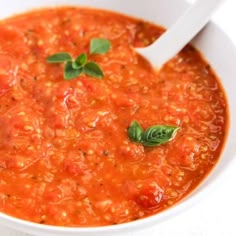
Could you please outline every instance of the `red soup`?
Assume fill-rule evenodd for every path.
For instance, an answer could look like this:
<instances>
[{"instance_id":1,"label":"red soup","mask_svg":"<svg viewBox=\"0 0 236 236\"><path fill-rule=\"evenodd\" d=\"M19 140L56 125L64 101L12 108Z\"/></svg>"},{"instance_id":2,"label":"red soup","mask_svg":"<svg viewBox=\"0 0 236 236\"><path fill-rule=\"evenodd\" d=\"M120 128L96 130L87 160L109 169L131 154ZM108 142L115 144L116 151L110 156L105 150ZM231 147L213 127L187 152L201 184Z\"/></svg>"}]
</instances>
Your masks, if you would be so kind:
<instances>
[{"instance_id":1,"label":"red soup","mask_svg":"<svg viewBox=\"0 0 236 236\"><path fill-rule=\"evenodd\" d=\"M189 45L159 71L154 71L147 62L135 53L133 48L148 45L156 39L164 32L163 28L144 21L113 13L99 10L70 7L64 7L34 11L0 21L0 211L21 219L44 224L66 226L97 226L118 224L144 218L167 209L177 203L197 187L217 162L221 153L227 130L227 105L223 90L211 68L194 48ZM166 141L148 145L143 140L146 129L158 126L164 128L171 127L176 129ZM97 44L106 41L107 52L91 53L91 44L92 40L97 40L92 47L96 51ZM164 140L169 131L155 132ZM50 63L49 56L64 52L55 58ZM131 127L135 124L137 129Z\"/></svg>"}]
</instances>

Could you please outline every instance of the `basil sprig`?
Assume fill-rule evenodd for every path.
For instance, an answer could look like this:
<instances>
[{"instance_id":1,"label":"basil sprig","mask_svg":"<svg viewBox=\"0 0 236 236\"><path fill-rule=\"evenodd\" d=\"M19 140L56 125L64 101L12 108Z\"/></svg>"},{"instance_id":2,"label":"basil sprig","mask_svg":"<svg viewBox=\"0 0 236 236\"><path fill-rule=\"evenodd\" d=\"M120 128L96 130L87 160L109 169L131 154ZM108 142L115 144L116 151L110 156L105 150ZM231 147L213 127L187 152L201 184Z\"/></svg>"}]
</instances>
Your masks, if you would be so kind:
<instances>
[{"instance_id":1,"label":"basil sprig","mask_svg":"<svg viewBox=\"0 0 236 236\"><path fill-rule=\"evenodd\" d=\"M152 147L167 143L168 142L173 139L175 135L179 128L180 127L175 126L163 125L156 125L149 127L145 130L144 131L142 127L141 126L137 121L133 121L129 127L128 130L128 134L129 138L131 141L139 143L143 145L143 146Z\"/></svg>"},{"instance_id":2,"label":"basil sprig","mask_svg":"<svg viewBox=\"0 0 236 236\"><path fill-rule=\"evenodd\" d=\"M73 79L77 77L83 73L87 75L98 79L102 79L104 76L104 74L102 70L98 64L94 62L88 61L88 55L85 53L81 53L77 58L73 59L71 55L69 53L65 52L61 52L52 55L47 58L47 62L50 63L64 63L64 78L65 80L69 80ZM93 38L90 42L89 55L96 54L103 54L107 53L110 49L111 45L109 40L100 38Z\"/></svg>"}]
</instances>

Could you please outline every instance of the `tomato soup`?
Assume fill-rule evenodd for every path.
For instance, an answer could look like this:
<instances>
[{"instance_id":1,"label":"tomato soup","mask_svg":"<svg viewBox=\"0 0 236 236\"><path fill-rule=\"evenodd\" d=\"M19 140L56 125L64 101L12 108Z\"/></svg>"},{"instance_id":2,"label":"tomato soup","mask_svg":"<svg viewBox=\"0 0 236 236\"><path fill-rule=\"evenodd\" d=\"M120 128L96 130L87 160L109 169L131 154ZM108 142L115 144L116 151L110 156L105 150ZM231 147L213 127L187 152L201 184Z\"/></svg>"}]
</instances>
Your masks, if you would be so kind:
<instances>
[{"instance_id":1,"label":"tomato soup","mask_svg":"<svg viewBox=\"0 0 236 236\"><path fill-rule=\"evenodd\" d=\"M114 13L101 10L71 7L40 9L0 21L0 211L18 218L42 224L65 226L99 226L125 223L147 217L172 207L197 187L218 161L225 139L227 128L227 105L223 89L211 68L194 47L188 45L159 71L152 69L148 62L134 52L134 47L148 46L163 33L164 29L151 23ZM63 73L64 63L47 63L48 57L59 52L67 52L74 58L83 53L88 56L88 61L98 63L105 77L98 79L83 73L70 80L65 80ZM142 143L131 140L128 134L128 129L133 121L137 121L144 130L153 125L166 125L178 127L176 134L167 142L156 146L146 146ZM105 54L89 54L89 44L93 38L107 39L111 44L110 50Z\"/></svg>"}]
</instances>

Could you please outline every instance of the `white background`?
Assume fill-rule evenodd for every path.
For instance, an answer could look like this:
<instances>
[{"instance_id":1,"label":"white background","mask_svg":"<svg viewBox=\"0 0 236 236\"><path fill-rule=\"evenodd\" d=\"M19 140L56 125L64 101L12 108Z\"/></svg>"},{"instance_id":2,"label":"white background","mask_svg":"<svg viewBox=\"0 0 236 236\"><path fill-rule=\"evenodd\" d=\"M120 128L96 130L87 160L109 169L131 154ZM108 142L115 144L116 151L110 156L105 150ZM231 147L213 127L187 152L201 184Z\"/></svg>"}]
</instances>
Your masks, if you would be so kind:
<instances>
[{"instance_id":1,"label":"white background","mask_svg":"<svg viewBox=\"0 0 236 236\"><path fill-rule=\"evenodd\" d=\"M197 205L175 217L154 227L138 233L131 233L127 236L155 236L228 236L236 236L236 160L231 163L231 167L223 174L210 194ZM216 13L213 18L217 23L233 41L236 48L236 0L227 0ZM28 236L30 235L16 231L0 226L0 236Z\"/></svg>"}]
</instances>

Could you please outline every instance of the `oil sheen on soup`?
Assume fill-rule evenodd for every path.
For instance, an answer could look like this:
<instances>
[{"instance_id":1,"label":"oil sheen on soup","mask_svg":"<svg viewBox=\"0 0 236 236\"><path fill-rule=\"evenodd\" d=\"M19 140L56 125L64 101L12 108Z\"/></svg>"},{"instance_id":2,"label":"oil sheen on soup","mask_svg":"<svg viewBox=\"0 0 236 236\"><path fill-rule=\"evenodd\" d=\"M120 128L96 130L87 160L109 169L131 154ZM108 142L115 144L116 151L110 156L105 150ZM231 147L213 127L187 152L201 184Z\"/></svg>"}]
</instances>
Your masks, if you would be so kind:
<instances>
[{"instance_id":1,"label":"oil sheen on soup","mask_svg":"<svg viewBox=\"0 0 236 236\"><path fill-rule=\"evenodd\" d=\"M114 13L101 10L71 7L62 7L33 11L0 21L0 211L18 218L42 224L65 226L98 226L119 224L136 220L150 216L169 208L181 200L197 187L218 161L225 139L227 128L227 104L223 89L211 68L194 47L188 45L159 71L153 70L145 60L135 53L134 47L147 46L163 33L164 29L151 23ZM47 57L60 52L68 52L73 59L82 54L86 55L88 62L98 63L105 77L96 78L84 72L72 79L64 79L64 63L47 63ZM156 146L146 146L129 138L128 131L130 124L136 120L143 130L153 126L169 126L178 127L177 133L167 142ZM104 54L89 54L89 46L92 39L107 39L111 44L110 50Z\"/></svg>"}]
</instances>

